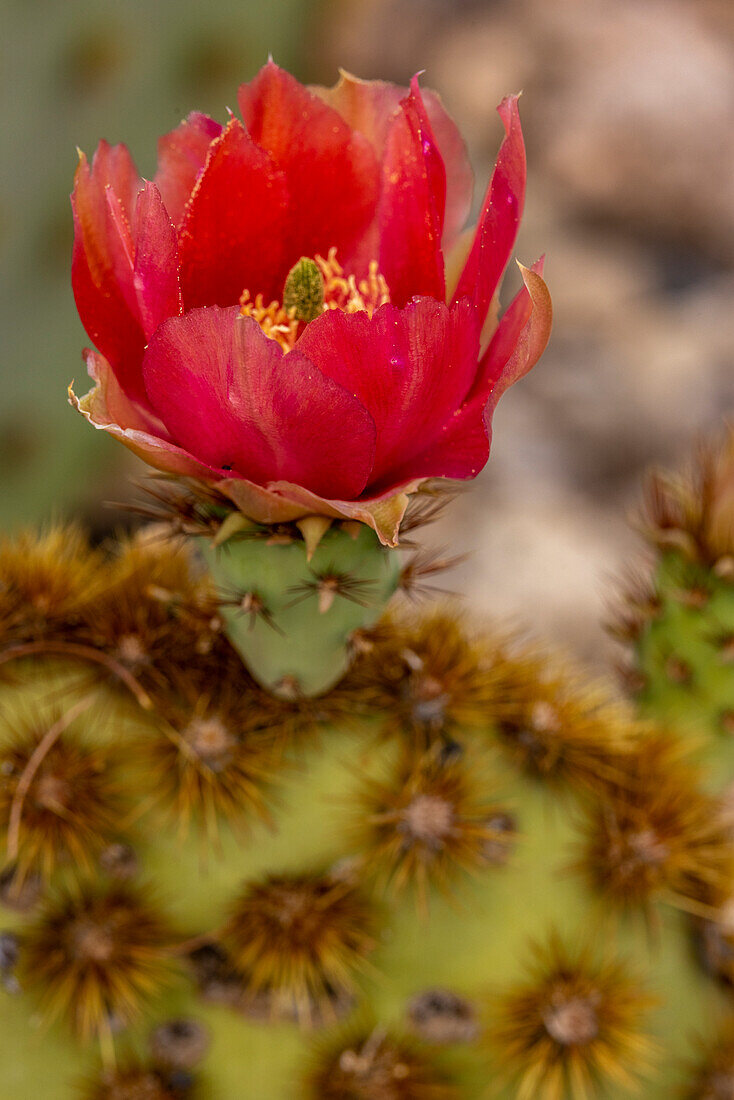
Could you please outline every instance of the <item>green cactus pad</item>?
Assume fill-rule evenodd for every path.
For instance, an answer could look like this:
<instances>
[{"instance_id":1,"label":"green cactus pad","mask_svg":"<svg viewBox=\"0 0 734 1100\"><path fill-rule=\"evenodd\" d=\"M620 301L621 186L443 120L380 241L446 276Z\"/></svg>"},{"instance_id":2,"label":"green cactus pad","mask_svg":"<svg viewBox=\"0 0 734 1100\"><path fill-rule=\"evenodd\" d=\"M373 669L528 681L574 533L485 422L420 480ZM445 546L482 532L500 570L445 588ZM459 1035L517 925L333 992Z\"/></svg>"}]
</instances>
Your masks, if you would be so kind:
<instances>
[{"instance_id":1,"label":"green cactus pad","mask_svg":"<svg viewBox=\"0 0 734 1100\"><path fill-rule=\"evenodd\" d=\"M734 531L730 493L733 436L700 454L684 475L654 475L650 480L640 526L654 553L653 564L625 588L613 629L629 646L627 682L644 713L674 729L707 765L711 787L720 791L734 780L734 569Z\"/></svg>"},{"instance_id":2,"label":"green cactus pad","mask_svg":"<svg viewBox=\"0 0 734 1100\"><path fill-rule=\"evenodd\" d=\"M398 586L400 566L398 553L381 546L372 530L361 524L351 532L335 526L322 536L309 562L306 540L286 538L285 544L263 537L235 535L217 546L200 542L222 601L220 605L229 637L255 679L270 691L283 694L320 695L332 687L343 677L351 659L349 640L354 631L373 626Z\"/></svg>"},{"instance_id":3,"label":"green cactus pad","mask_svg":"<svg viewBox=\"0 0 734 1100\"><path fill-rule=\"evenodd\" d=\"M508 1045L508 1005L535 989L554 989L552 1022L547 1004L537 1011L561 1044L580 1037L591 1048L610 1011L619 1022L612 1050L651 1100L673 1097L696 1069L696 1039L724 1021L726 998L695 957L688 909L701 912L729 869L712 810L688 773L645 739L629 715L540 657L498 638L472 639L451 611L412 621L383 622L362 634L359 659L338 688L316 700L264 697L216 627L216 593L164 542L144 539L122 548L120 559L101 566L94 613L48 582L48 548L24 546L26 597L61 592L47 637L33 613L25 624L15 585L0 592L0 672L5 676L0 754L23 737L29 718L46 730L80 700L95 700L76 718L73 735L104 750L113 744L124 795L112 851L91 845L91 873L63 859L42 887L41 905L21 913L5 907L2 928L17 934L19 958L3 970L0 1093L26 1100L45 1094L63 1100L103 1095L92 1083L113 1052L122 1068L144 1064L167 1096L216 1100L314 1100L313 1081L324 1091L335 1056L342 1075L392 1072L395 1083L412 1077L425 1091L370 1094L514 1099L537 1047L519 1061ZM84 1041L72 1028L84 991L51 1021L48 994L58 991L66 956L86 960L134 990L123 1018L96 1014L100 1041ZM49 750L25 782L18 828L29 829L40 813L84 816ZM160 1025L180 1018L204 1024L211 1044L198 1065L174 1071L151 1060L150 1035ZM588 856L595 820L622 828L625 883L633 866L644 877L644 904ZM278 926L246 973L231 964L238 929L252 929L252 901L276 883L282 908L255 916ZM474 1024L465 1041L430 1042L445 1022L425 1015L460 1005ZM297 984L277 945L308 945L309 995ZM57 915L75 891L99 899L69 928ZM623 1100L629 1090L594 1071L589 1100ZM569 1076L559 1093L537 1084L539 1100L573 1100ZM23 776L3 768L11 811ZM144 911L154 914L120 933L124 914ZM143 959L150 980L144 989L129 986ZM94 912L112 913L98 926Z\"/></svg>"}]
</instances>

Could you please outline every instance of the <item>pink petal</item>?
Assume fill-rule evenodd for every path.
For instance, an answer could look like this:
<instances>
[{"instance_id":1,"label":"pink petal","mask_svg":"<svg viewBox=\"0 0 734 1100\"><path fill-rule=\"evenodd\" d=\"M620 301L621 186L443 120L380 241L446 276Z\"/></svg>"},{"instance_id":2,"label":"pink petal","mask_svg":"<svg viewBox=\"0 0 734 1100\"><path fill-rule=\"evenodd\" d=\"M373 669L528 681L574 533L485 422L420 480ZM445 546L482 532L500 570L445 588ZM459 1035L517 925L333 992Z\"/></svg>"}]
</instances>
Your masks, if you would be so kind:
<instances>
[{"instance_id":1,"label":"pink petal","mask_svg":"<svg viewBox=\"0 0 734 1100\"><path fill-rule=\"evenodd\" d=\"M177 128L160 138L158 142L158 167L154 181L160 192L163 202L174 225L178 228L182 223L186 206L199 176L205 165L209 148L213 140L221 134L222 126L208 116L199 112L192 112Z\"/></svg>"},{"instance_id":2,"label":"pink petal","mask_svg":"<svg viewBox=\"0 0 734 1100\"><path fill-rule=\"evenodd\" d=\"M149 343L144 362L144 376L149 397L176 442L214 470L230 470L259 484L282 480L296 483L323 497L358 497L367 482L374 458L375 428L371 417L354 396L325 376L298 350L284 355L278 344L266 337L256 322L233 308L198 309L163 323Z\"/></svg>"},{"instance_id":3,"label":"pink petal","mask_svg":"<svg viewBox=\"0 0 734 1100\"><path fill-rule=\"evenodd\" d=\"M526 170L525 151L518 109L518 96L509 96L504 99L498 109L506 132L485 198L472 248L456 289L455 300L467 295L474 301L482 319L485 317L513 249L524 205Z\"/></svg>"},{"instance_id":4,"label":"pink petal","mask_svg":"<svg viewBox=\"0 0 734 1100\"><path fill-rule=\"evenodd\" d=\"M257 145L268 152L288 181L289 201L285 264L282 274L283 281L288 270L301 256L326 255L330 247L336 247L342 262L348 261L352 249L373 217L376 208L379 170L373 148L364 136L352 130L336 111L274 63L269 62L249 84L242 85L239 92L239 104L246 127Z\"/></svg>"},{"instance_id":5,"label":"pink petal","mask_svg":"<svg viewBox=\"0 0 734 1100\"><path fill-rule=\"evenodd\" d=\"M390 289L391 301L400 307L414 295L428 295L443 301L445 297L444 262L441 247L446 197L446 178L445 169L428 121L417 80L413 79L408 97L404 100L388 131L383 158L383 182L378 215L380 240L379 265Z\"/></svg>"},{"instance_id":6,"label":"pink petal","mask_svg":"<svg viewBox=\"0 0 734 1100\"><path fill-rule=\"evenodd\" d=\"M408 88L378 80L366 81L342 71L339 82L332 88L312 87L312 91L337 110L348 125L367 136L381 160L391 122L408 92ZM422 88L422 96L429 122L446 170L446 212L442 245L449 248L465 224L470 211L473 186L473 174L465 144L457 127L446 111L437 93Z\"/></svg>"},{"instance_id":7,"label":"pink petal","mask_svg":"<svg viewBox=\"0 0 734 1100\"><path fill-rule=\"evenodd\" d=\"M284 232L288 198L284 175L277 170L268 154L256 146L239 121L233 119L210 146L205 168L195 185L180 232L181 274L184 303L187 309L203 305L230 305L238 302L243 291L248 288L253 298L261 291L268 302L282 292Z\"/></svg>"},{"instance_id":8,"label":"pink petal","mask_svg":"<svg viewBox=\"0 0 734 1100\"><path fill-rule=\"evenodd\" d=\"M319 370L354 394L371 413L377 429L376 457L371 483L382 481L394 467L401 467L413 453L427 446L465 399L476 374L479 343L477 325L470 305L466 300L451 309L432 298L418 298L401 311L392 305L382 306L371 318L364 312L349 314L331 310L307 326L296 347L318 366Z\"/></svg>"}]
</instances>

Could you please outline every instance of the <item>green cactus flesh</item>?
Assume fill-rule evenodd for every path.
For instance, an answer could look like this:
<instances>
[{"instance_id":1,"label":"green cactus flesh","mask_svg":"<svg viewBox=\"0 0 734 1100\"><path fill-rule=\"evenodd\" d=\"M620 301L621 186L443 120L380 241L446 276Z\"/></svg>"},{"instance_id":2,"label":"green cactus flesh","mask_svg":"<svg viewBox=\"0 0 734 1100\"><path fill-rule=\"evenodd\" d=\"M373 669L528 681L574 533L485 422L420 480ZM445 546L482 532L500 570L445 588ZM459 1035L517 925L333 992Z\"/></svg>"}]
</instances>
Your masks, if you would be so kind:
<instances>
[{"instance_id":1,"label":"green cactus flesh","mask_svg":"<svg viewBox=\"0 0 734 1100\"><path fill-rule=\"evenodd\" d=\"M637 641L635 649L635 663L641 675L639 697L641 708L657 719L667 723L700 744L701 755L715 770L717 783L722 786L734 780L734 754L731 750L731 739L734 732L734 586L731 581L693 564L674 552L669 552L660 559L653 582L658 601L653 616Z\"/></svg>"},{"instance_id":2,"label":"green cactus flesh","mask_svg":"<svg viewBox=\"0 0 734 1100\"><path fill-rule=\"evenodd\" d=\"M290 540L275 546L266 539L234 536L216 547L201 539L201 545L223 600L221 607L229 636L254 678L269 690L320 695L342 679L350 660L348 642L353 631L372 626L397 588L400 570L399 555L381 546L371 529L361 525L354 535L338 527L324 533L309 562L304 540Z\"/></svg>"},{"instance_id":3,"label":"green cactus flesh","mask_svg":"<svg viewBox=\"0 0 734 1100\"><path fill-rule=\"evenodd\" d=\"M649 1100L676 1097L692 1074L696 1037L708 1035L726 1018L728 998L695 957L689 912L705 913L730 868L712 804L682 769L621 710L541 657L499 639L471 640L451 610L414 621L384 621L362 638L362 656L334 691L316 700L277 700L254 685L217 629L206 581L188 578L179 554L154 541L127 547L113 564L90 606L83 596L48 606L55 566L25 547L22 562L5 560L6 586L0 594L0 672L3 676L0 810L10 857L41 877L45 899L25 913L3 908L3 927L19 935L19 967L6 969L0 1032L0 1095L64 1100L91 1095L86 1084L99 1070L101 1056L148 1059L148 1037L157 1024L180 1017L202 1021L212 1038L189 1091L187 1074L164 1095L221 1100L323 1100L306 1086L309 1070L345 1029L360 1028L379 1047L382 1033L404 1035L408 1001L426 990L447 990L476 1005L478 1038L436 1049L419 1036L415 1049L436 1080L412 1089L405 1060L396 1062L390 1081L327 1095L384 1100L537 1096L541 1100L577 1100L585 1065L589 1065L588 1100L623 1100L639 1069ZM318 898L357 895L348 936L309 940L311 997L290 983L288 967L268 963L270 944L233 980L244 993L267 993L234 1006L201 997L189 959L209 943L223 944L234 960L237 903L247 883L267 883L269 875L290 884L325 875ZM129 1005L112 989L83 1041L71 1033L81 997L49 1019L49 994L70 978L58 960L62 939L98 986L101 971L123 980L126 964L108 953L117 925L89 930L91 902L73 926L49 939L49 916L65 889L115 891L104 851L123 840L136 854L129 890L160 915L167 930L156 947L163 969ZM528 1091L525 1064L512 1055L495 1016L509 995L534 984L534 946L554 939L572 959L582 945L589 957L622 967L628 986L594 987L563 1002L568 972L532 1026L562 1064L574 1044L574 1067ZM99 794L119 808L73 851L60 826L83 823L91 808L62 783L66 744L98 753L111 775ZM588 856L592 821L615 819L629 848L614 872ZM33 766L11 764L32 727L35 747L75 706L81 711ZM304 899L288 889L276 920L289 936ZM605 1011L622 1013L606 1056L584 1061L604 1039ZM29 842L42 820L47 863L35 858ZM397 844L380 845L374 836L392 820ZM270 964L270 985L253 988L254 973ZM364 1054L364 1046L338 1062L344 1072ZM415 795L425 771L433 794ZM625 833L625 806L635 822ZM96 645L101 660L84 660Z\"/></svg>"},{"instance_id":4,"label":"green cactus flesh","mask_svg":"<svg viewBox=\"0 0 734 1100\"><path fill-rule=\"evenodd\" d=\"M653 564L627 586L613 629L631 647L628 683L645 714L677 731L707 768L709 785L721 791L734 781L734 754L730 748L734 727L734 532L730 488L734 455L734 434L701 451L684 475L659 474L651 476L640 526L653 552Z\"/></svg>"}]
</instances>

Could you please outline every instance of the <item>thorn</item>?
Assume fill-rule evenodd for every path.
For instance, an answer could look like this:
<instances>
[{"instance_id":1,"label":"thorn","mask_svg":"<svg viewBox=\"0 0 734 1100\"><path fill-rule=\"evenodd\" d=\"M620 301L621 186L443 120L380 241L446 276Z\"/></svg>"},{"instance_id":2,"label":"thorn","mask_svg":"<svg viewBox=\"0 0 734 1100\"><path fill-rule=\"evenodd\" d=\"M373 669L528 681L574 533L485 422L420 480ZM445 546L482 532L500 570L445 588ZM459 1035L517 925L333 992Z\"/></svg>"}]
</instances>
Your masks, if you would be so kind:
<instances>
[{"instance_id":1,"label":"thorn","mask_svg":"<svg viewBox=\"0 0 734 1100\"><path fill-rule=\"evenodd\" d=\"M252 629L257 618L261 618L266 625L271 627L277 633L283 635L283 631L276 623L272 614L261 597L258 594L254 593L246 593L242 598L239 605L241 611L250 617L250 628Z\"/></svg>"},{"instance_id":2,"label":"thorn","mask_svg":"<svg viewBox=\"0 0 734 1100\"><path fill-rule=\"evenodd\" d=\"M310 515L296 521L296 525L303 536L306 548L306 560L310 563L322 539L331 526L333 521L330 517L318 515Z\"/></svg>"},{"instance_id":3,"label":"thorn","mask_svg":"<svg viewBox=\"0 0 734 1100\"><path fill-rule=\"evenodd\" d=\"M318 595L318 606L319 614L325 614L332 607L339 588L339 583L337 579L333 577L325 577L319 584L317 589Z\"/></svg>"},{"instance_id":4,"label":"thorn","mask_svg":"<svg viewBox=\"0 0 734 1100\"><path fill-rule=\"evenodd\" d=\"M714 565L713 570L717 577L726 580L731 580L734 576L734 556L726 555L719 558Z\"/></svg>"},{"instance_id":5,"label":"thorn","mask_svg":"<svg viewBox=\"0 0 734 1100\"><path fill-rule=\"evenodd\" d=\"M319 614L328 611L337 595L361 606L365 607L370 605L369 594L374 585L373 581L354 578L348 574L331 571L325 571L314 575L314 579L291 587L288 591L295 594L295 598L285 607L289 608L316 594L318 598Z\"/></svg>"},{"instance_id":6,"label":"thorn","mask_svg":"<svg viewBox=\"0 0 734 1100\"><path fill-rule=\"evenodd\" d=\"M374 635L370 631L360 628L356 628L349 636L347 642L351 652L355 655L363 655L368 654L374 651L375 647Z\"/></svg>"},{"instance_id":7,"label":"thorn","mask_svg":"<svg viewBox=\"0 0 734 1100\"><path fill-rule=\"evenodd\" d=\"M259 618L277 633L283 636L283 631L276 623L273 614L268 608L264 598L256 591L233 593L230 598L220 601L220 606L227 606L232 607L249 618L249 627L251 631Z\"/></svg>"},{"instance_id":8,"label":"thorn","mask_svg":"<svg viewBox=\"0 0 734 1100\"><path fill-rule=\"evenodd\" d=\"M300 683L296 677L291 675L285 675L278 683L274 685L274 694L284 699L294 701L302 697L302 692Z\"/></svg>"},{"instance_id":9,"label":"thorn","mask_svg":"<svg viewBox=\"0 0 734 1100\"><path fill-rule=\"evenodd\" d=\"M213 540L212 545L216 547L220 546L236 534L250 529L254 526L253 522L243 515L240 511L232 511L225 519L220 526Z\"/></svg>"},{"instance_id":10,"label":"thorn","mask_svg":"<svg viewBox=\"0 0 734 1100\"><path fill-rule=\"evenodd\" d=\"M355 542L359 537L364 525L358 521L350 520L346 520L341 523L341 527Z\"/></svg>"},{"instance_id":11,"label":"thorn","mask_svg":"<svg viewBox=\"0 0 734 1100\"><path fill-rule=\"evenodd\" d=\"M415 554L401 570L398 587L411 599L416 600L433 594L456 595L450 590L427 583L427 579L432 577L444 571L452 569L466 560L469 555L459 555L452 557L444 557L445 550L437 550L432 552L421 551Z\"/></svg>"}]
</instances>

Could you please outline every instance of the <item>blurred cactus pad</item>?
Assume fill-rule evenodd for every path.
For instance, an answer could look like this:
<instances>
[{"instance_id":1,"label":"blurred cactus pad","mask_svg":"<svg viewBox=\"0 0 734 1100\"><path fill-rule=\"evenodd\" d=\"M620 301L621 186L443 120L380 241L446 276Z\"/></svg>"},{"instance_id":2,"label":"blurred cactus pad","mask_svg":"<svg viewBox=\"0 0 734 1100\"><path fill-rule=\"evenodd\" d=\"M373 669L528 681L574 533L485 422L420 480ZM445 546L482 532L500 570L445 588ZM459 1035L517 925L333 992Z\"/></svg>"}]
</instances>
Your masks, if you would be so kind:
<instances>
[{"instance_id":1,"label":"blurred cactus pad","mask_svg":"<svg viewBox=\"0 0 734 1100\"><path fill-rule=\"evenodd\" d=\"M646 556L628 570L611 629L628 647L624 670L626 686L644 712L666 722L698 756L707 768L709 784L720 791L734 781L734 754L730 751L734 730L734 434L729 430L720 440L700 447L687 466L677 472L655 472L649 477L637 524L648 548Z\"/></svg>"},{"instance_id":2,"label":"blurred cactus pad","mask_svg":"<svg viewBox=\"0 0 734 1100\"><path fill-rule=\"evenodd\" d=\"M147 528L99 549L71 526L24 533L0 543L0 824L5 855L0 882L0 1094L20 1100L294 1100L598 1100L640 1094L651 1100L716 1100L733 1095L734 1043L727 986L734 974L734 948L725 919L732 878L731 821L666 708L653 723L656 694L648 692L645 717L547 652L500 630L477 633L450 602L417 609L445 562L414 549L414 532L437 513L441 499L420 496L405 525L404 550L389 550L352 525L261 527L223 513L217 498L188 493L156 490ZM714 561L690 561L688 544L664 548L657 584L671 574L670 553L712 580L709 601L671 602L670 622L680 634L731 599L723 545ZM305 691L308 675L339 680L330 690ZM644 627L634 634L640 660L645 659ZM298 633L294 659L287 658L290 627ZM377 616L396 587L396 608Z\"/></svg>"}]
</instances>

